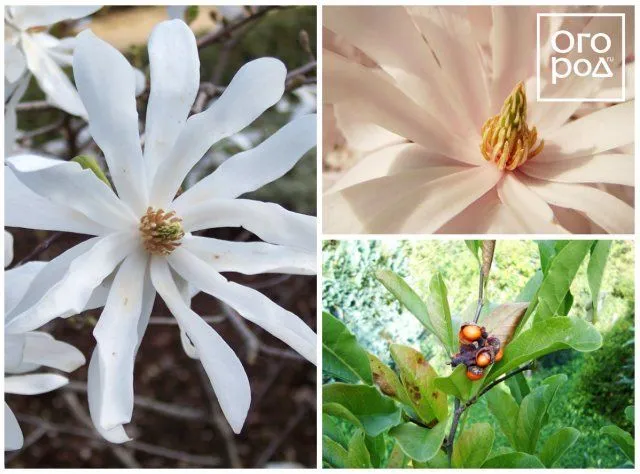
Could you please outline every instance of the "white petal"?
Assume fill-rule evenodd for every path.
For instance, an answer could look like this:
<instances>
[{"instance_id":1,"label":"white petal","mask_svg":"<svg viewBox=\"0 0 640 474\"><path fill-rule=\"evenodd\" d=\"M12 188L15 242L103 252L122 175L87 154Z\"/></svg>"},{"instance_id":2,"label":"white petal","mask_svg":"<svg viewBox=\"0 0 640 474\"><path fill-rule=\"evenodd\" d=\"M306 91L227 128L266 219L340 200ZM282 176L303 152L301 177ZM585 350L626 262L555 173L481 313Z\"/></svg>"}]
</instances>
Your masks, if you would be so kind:
<instances>
[{"instance_id":1,"label":"white petal","mask_svg":"<svg viewBox=\"0 0 640 474\"><path fill-rule=\"evenodd\" d=\"M371 122L370 117L361 115L358 109L354 109L347 101L333 105L325 104L323 115L325 121L328 114L327 107L333 107L333 112L335 116L336 124L340 134L343 135L350 149L366 152L377 150L392 145L396 145L407 141L406 139L382 127ZM326 134L327 127L326 124L323 128ZM329 149L325 144L325 151Z\"/></svg>"},{"instance_id":2,"label":"white petal","mask_svg":"<svg viewBox=\"0 0 640 474\"><path fill-rule=\"evenodd\" d=\"M189 170L197 163L212 145L222 139L241 131L281 98L284 91L286 70L282 62L274 58L260 58L244 65L236 74L221 96L205 111L189 118L178 138L168 158L161 163L154 178L151 196L151 205L163 208L172 200Z\"/></svg>"},{"instance_id":3,"label":"white petal","mask_svg":"<svg viewBox=\"0 0 640 474\"><path fill-rule=\"evenodd\" d=\"M82 213L71 208L66 204L58 204L35 193L18 179L10 167L5 166L5 225L30 229L62 231L93 235L98 235L110 232L107 228L96 222L91 220Z\"/></svg>"},{"instance_id":4,"label":"white petal","mask_svg":"<svg viewBox=\"0 0 640 474\"><path fill-rule=\"evenodd\" d=\"M22 33L22 45L28 67L35 77L40 87L46 95L48 100L55 106L73 115L83 117L87 116L86 111L75 88L69 79L59 66L42 46L28 33Z\"/></svg>"},{"instance_id":5,"label":"white petal","mask_svg":"<svg viewBox=\"0 0 640 474\"><path fill-rule=\"evenodd\" d=\"M240 433L250 405L251 393L249 382L245 371L240 361L234 352L216 332L185 304L174 282L169 268L165 259L153 257L151 264L151 276L154 286L197 349L201 361L208 376L221 408L225 416L235 433Z\"/></svg>"},{"instance_id":6,"label":"white petal","mask_svg":"<svg viewBox=\"0 0 640 474\"><path fill-rule=\"evenodd\" d=\"M12 234L11 234L5 230L4 233L4 264L5 268L12 262L14 254L13 251L13 247L14 243Z\"/></svg>"},{"instance_id":7,"label":"white petal","mask_svg":"<svg viewBox=\"0 0 640 474\"><path fill-rule=\"evenodd\" d=\"M23 353L22 363L31 366L44 366L61 370L67 372L71 372L84 365L86 361L83 354L73 346L65 342L56 340L50 334L34 331L24 333L25 342ZM26 371L20 365L10 370L5 367L5 371L11 373L18 373Z\"/></svg>"},{"instance_id":8,"label":"white petal","mask_svg":"<svg viewBox=\"0 0 640 474\"><path fill-rule=\"evenodd\" d=\"M17 450L22 448L24 441L23 434L16 418L12 411L5 401L4 420L4 447L5 451Z\"/></svg>"},{"instance_id":9,"label":"white petal","mask_svg":"<svg viewBox=\"0 0 640 474\"><path fill-rule=\"evenodd\" d=\"M445 157L441 155L432 153L420 145L413 143L403 143L382 148L366 155L351 168L345 172L327 193L331 193L354 185L378 178L408 171L417 172L429 168L435 171L428 176L435 180L439 168L442 172L446 168L462 170L459 162Z\"/></svg>"},{"instance_id":10,"label":"white petal","mask_svg":"<svg viewBox=\"0 0 640 474\"><path fill-rule=\"evenodd\" d=\"M23 29L39 26L47 26L52 25L61 21L79 19L91 15L102 7L101 5L95 6L62 6L27 5L23 6L14 6L10 7L11 17L12 22Z\"/></svg>"},{"instance_id":11,"label":"white petal","mask_svg":"<svg viewBox=\"0 0 640 474\"><path fill-rule=\"evenodd\" d=\"M198 91L200 76L199 72L200 64L194 34L182 20L160 22L154 28L149 39L149 53L151 85L146 117L146 131L144 157L148 172L147 177L152 176L158 164L168 156L187 119L190 110Z\"/></svg>"},{"instance_id":12,"label":"white petal","mask_svg":"<svg viewBox=\"0 0 640 474\"><path fill-rule=\"evenodd\" d=\"M466 208L495 186L503 174L492 164L440 174L433 180L426 179L430 170L415 172L408 172L379 179L347 188L325 197L323 215L332 217L331 230L325 227L325 231L334 232L363 233L394 233L407 232L432 233ZM421 176L425 176L424 185L419 182ZM392 192L387 192L392 185Z\"/></svg>"},{"instance_id":13,"label":"white petal","mask_svg":"<svg viewBox=\"0 0 640 474\"><path fill-rule=\"evenodd\" d=\"M188 209L176 209L177 213L183 218L183 226L186 233L204 229L223 227L242 227L257 235L261 239L272 244L285 245L315 251L316 241L316 218L312 216L291 212L276 204L258 201L239 199L213 200Z\"/></svg>"},{"instance_id":14,"label":"white petal","mask_svg":"<svg viewBox=\"0 0 640 474\"><path fill-rule=\"evenodd\" d=\"M50 392L67 384L69 379L57 374L46 374L35 374L17 375L5 377L4 382L4 389L5 393L24 395L36 395Z\"/></svg>"},{"instance_id":15,"label":"white petal","mask_svg":"<svg viewBox=\"0 0 640 474\"><path fill-rule=\"evenodd\" d=\"M68 206L81 213L86 217L112 229L119 229L135 227L137 219L126 206L105 183L98 179L96 175L90 169L84 169L77 163L51 159L30 155L20 155L8 158L7 162L18 179L32 191L60 206Z\"/></svg>"},{"instance_id":16,"label":"white petal","mask_svg":"<svg viewBox=\"0 0 640 474\"><path fill-rule=\"evenodd\" d=\"M94 290L135 247L138 241L129 234L112 234L102 238L92 239L73 248L54 260L37 275L25 297L8 316L5 331L10 332L19 332L37 329L47 322L57 317L65 318L83 312ZM72 260L66 268L64 264L70 260L70 255ZM46 284L40 286L41 281Z\"/></svg>"},{"instance_id":17,"label":"white petal","mask_svg":"<svg viewBox=\"0 0 640 474\"><path fill-rule=\"evenodd\" d=\"M553 183L548 181L541 181L529 178L525 183L531 189L549 203L557 206L574 209L582 212L608 233L617 234L633 233L634 225L634 209L623 201L607 193L586 185Z\"/></svg>"},{"instance_id":18,"label":"white petal","mask_svg":"<svg viewBox=\"0 0 640 474\"><path fill-rule=\"evenodd\" d=\"M136 82L135 74L131 66L120 52L94 35L90 30L85 30L77 36L77 43L74 55L73 70L76 83L89 117L89 127L91 135L104 154L114 184L120 198L126 202L137 215L143 214L147 206L147 193L146 178L138 128L138 117L135 98Z\"/></svg>"},{"instance_id":19,"label":"white petal","mask_svg":"<svg viewBox=\"0 0 640 474\"><path fill-rule=\"evenodd\" d=\"M185 331L181 327L180 332L180 336L181 342L183 349L187 355L189 357L193 359L199 360L199 356L196 348L193 343L188 337Z\"/></svg>"},{"instance_id":20,"label":"white petal","mask_svg":"<svg viewBox=\"0 0 640 474\"><path fill-rule=\"evenodd\" d=\"M143 308L149 310L149 303L145 304L144 285L146 278L148 259L148 254L141 249L127 257L121 265L116 275L104 309L93 332L97 345L98 354L100 359L102 399L111 401L101 405L96 416L101 427L108 430L120 425L130 422L134 404L133 377L135 355L140 341L138 330ZM148 292L147 297L155 297L155 292ZM145 323L143 330L147 328Z\"/></svg>"},{"instance_id":21,"label":"white petal","mask_svg":"<svg viewBox=\"0 0 640 474\"><path fill-rule=\"evenodd\" d=\"M4 339L5 346L4 347L4 362L5 372L8 372L20 366L22 362L24 352L24 348L26 343L26 338L24 334L5 334Z\"/></svg>"},{"instance_id":22,"label":"white petal","mask_svg":"<svg viewBox=\"0 0 640 474\"><path fill-rule=\"evenodd\" d=\"M586 116L570 122L544 137L545 141L545 148L542 153L535 158L536 162L555 161L559 159L567 159L595 155L634 142L634 100L598 110Z\"/></svg>"},{"instance_id":23,"label":"white petal","mask_svg":"<svg viewBox=\"0 0 640 474\"><path fill-rule=\"evenodd\" d=\"M9 270L5 271L4 275L5 281L5 314L10 313L17 304L24 296L37 274L46 266L46 262L29 262Z\"/></svg>"},{"instance_id":24,"label":"white petal","mask_svg":"<svg viewBox=\"0 0 640 474\"><path fill-rule=\"evenodd\" d=\"M87 395L90 415L95 428L101 436L111 443L123 443L131 440L126 433L122 425L118 425L111 429L102 428L98 421L98 413L100 413L104 404L109 404L110 400L105 402L102 397L103 389L103 383L101 373L100 363L97 349L95 349L90 360L87 377Z\"/></svg>"},{"instance_id":25,"label":"white petal","mask_svg":"<svg viewBox=\"0 0 640 474\"><path fill-rule=\"evenodd\" d=\"M206 262L217 272L236 272L250 275L265 273L278 273L312 275L316 273L316 253L285 246L269 244L264 242L236 242L196 236L188 236L183 239L182 247L197 255L200 259Z\"/></svg>"},{"instance_id":26,"label":"white petal","mask_svg":"<svg viewBox=\"0 0 640 474\"><path fill-rule=\"evenodd\" d=\"M634 186L634 155L612 154L602 154L587 157L538 163L534 160L525 163L519 170L532 177L551 181L569 183L608 183Z\"/></svg>"},{"instance_id":27,"label":"white petal","mask_svg":"<svg viewBox=\"0 0 640 474\"><path fill-rule=\"evenodd\" d=\"M526 233L536 233L547 234L564 233L564 229L556 223L553 211L547 203L518 179L515 173L505 173L504 177L497 186L497 191L501 201L509 207L515 217L521 221Z\"/></svg>"},{"instance_id":28,"label":"white petal","mask_svg":"<svg viewBox=\"0 0 640 474\"><path fill-rule=\"evenodd\" d=\"M5 41L5 79L11 83L16 82L23 74L27 66L25 57L22 51L15 44Z\"/></svg>"},{"instance_id":29,"label":"white petal","mask_svg":"<svg viewBox=\"0 0 640 474\"><path fill-rule=\"evenodd\" d=\"M212 198L225 198L230 199L255 190L279 178L288 172L308 150L316 145L316 115L308 115L289 123L259 145L250 150L236 154L221 164L215 171L177 198L172 206L186 209Z\"/></svg>"},{"instance_id":30,"label":"white petal","mask_svg":"<svg viewBox=\"0 0 640 474\"><path fill-rule=\"evenodd\" d=\"M245 318L261 327L290 346L314 364L316 363L316 335L301 319L292 313L282 308L256 290L228 281L204 262L187 250L180 248L173 252L168 258L170 265L184 278L201 290L223 301L240 313Z\"/></svg>"},{"instance_id":31,"label":"white petal","mask_svg":"<svg viewBox=\"0 0 640 474\"><path fill-rule=\"evenodd\" d=\"M17 147L16 140L18 134L17 125L17 116L16 109L17 105L24 95L31 78L29 74L25 74L17 83L9 84L5 79L5 124L4 128L5 134L4 138L5 142L4 148L5 152L5 157L11 156L15 151Z\"/></svg>"}]
</instances>

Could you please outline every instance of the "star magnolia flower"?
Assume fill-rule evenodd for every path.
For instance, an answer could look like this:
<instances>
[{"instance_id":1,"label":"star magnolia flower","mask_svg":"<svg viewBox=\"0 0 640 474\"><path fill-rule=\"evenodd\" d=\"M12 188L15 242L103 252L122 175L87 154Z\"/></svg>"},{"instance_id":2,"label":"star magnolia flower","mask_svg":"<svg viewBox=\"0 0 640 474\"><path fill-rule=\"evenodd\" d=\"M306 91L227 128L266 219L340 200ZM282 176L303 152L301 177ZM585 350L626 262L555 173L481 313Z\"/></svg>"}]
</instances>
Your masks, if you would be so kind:
<instances>
[{"instance_id":1,"label":"star magnolia flower","mask_svg":"<svg viewBox=\"0 0 640 474\"><path fill-rule=\"evenodd\" d=\"M76 89L61 68L61 66L71 66L75 38L58 39L46 32L49 27L61 21L83 18L99 10L101 6L26 6L5 6L5 79L12 84L22 79L28 81L24 74L27 69L32 73L51 104L73 115L85 117L86 113Z\"/></svg>"},{"instance_id":2,"label":"star magnolia flower","mask_svg":"<svg viewBox=\"0 0 640 474\"><path fill-rule=\"evenodd\" d=\"M49 373L30 373L43 366L53 368L67 372L71 372L85 363L84 355L71 345L57 340L47 333L33 331L20 334L5 334L4 359L4 393L24 395L35 395L49 392L67 384L69 379L61 375ZM5 313L9 313L24 295L32 281L45 264L44 262L31 262L5 272ZM5 401L5 450L17 450L23 446L23 434L14 414ZM5 267L11 261L13 253L12 236L5 231Z\"/></svg>"},{"instance_id":3,"label":"star magnolia flower","mask_svg":"<svg viewBox=\"0 0 640 474\"><path fill-rule=\"evenodd\" d=\"M226 280L219 272L316 274L316 218L294 213L275 204L236 198L284 175L315 143L315 116L311 115L293 121L253 149L234 156L201 181L174 199L187 173L214 143L243 129L282 97L287 71L277 58L256 59L241 68L223 93L208 109L186 120L199 88L199 59L194 35L184 22L175 20L157 24L149 40L151 87L147 111L144 153L140 144L133 69L119 52L86 30L79 35L73 62L75 81L88 114L91 134L104 154L116 193L90 170L83 170L78 164L31 156L18 156L8 159L5 225L38 229L70 231L98 236L77 245L47 264L13 311L5 331L12 333L35 329L55 317L66 317L82 312L101 284L110 287L103 311L93 333L97 342L88 370L89 408L96 427L107 440L120 443L129 439L121 425L130 421L133 407L133 376L134 358L146 328L157 291L186 335L192 356L199 357L211 381L221 407L235 433L241 431L250 403L250 386L241 362L224 340L189 307L188 284L219 299L315 363L316 335L302 320L253 289ZM245 227L265 242L231 242L191 235L194 231L220 227Z\"/></svg>"},{"instance_id":4,"label":"star magnolia flower","mask_svg":"<svg viewBox=\"0 0 640 474\"><path fill-rule=\"evenodd\" d=\"M327 7L324 11L324 26L353 44L378 66L371 68L324 50L325 103L334 105L340 128L354 148L365 148L371 152L343 176L324 196L325 231L337 233L530 233L594 232L633 233L634 207L607 190L613 184L634 191L634 100L602 108L573 121L571 117L582 104L578 102L537 102L531 100L535 79L536 24L535 11L526 7L457 8L349 7ZM567 87L579 92L593 92L593 83L575 76ZM597 18L583 26L586 33L596 30L601 20Z\"/></svg>"}]
</instances>

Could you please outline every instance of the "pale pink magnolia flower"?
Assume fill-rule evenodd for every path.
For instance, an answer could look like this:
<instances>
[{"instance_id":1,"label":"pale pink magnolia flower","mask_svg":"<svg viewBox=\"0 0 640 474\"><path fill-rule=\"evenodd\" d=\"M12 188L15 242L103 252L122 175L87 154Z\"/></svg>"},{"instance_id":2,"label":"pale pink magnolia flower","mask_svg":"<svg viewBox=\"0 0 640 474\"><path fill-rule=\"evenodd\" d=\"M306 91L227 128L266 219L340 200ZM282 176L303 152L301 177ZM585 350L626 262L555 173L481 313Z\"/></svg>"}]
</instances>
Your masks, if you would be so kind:
<instances>
[{"instance_id":1,"label":"pale pink magnolia flower","mask_svg":"<svg viewBox=\"0 0 640 474\"><path fill-rule=\"evenodd\" d=\"M634 100L601 108L575 120L571 119L581 102L535 102L536 7L327 7L324 11L324 26L346 39L374 61L379 67L367 67L326 50L324 54L325 104L333 104L340 128L350 146L367 153L324 196L324 231L332 233L603 233L632 233L634 221L634 208L618 196L634 194ZM589 94L598 92L599 83L573 77L566 87ZM548 58L550 31L561 27L557 21L543 31L542 62ZM505 100L518 111L503 114L503 127L488 120L500 115ZM501 130L516 137L509 150L498 137ZM598 18L581 25L585 33L599 30ZM481 135L486 122L487 137ZM630 52L634 41L627 41Z\"/></svg>"}]
</instances>

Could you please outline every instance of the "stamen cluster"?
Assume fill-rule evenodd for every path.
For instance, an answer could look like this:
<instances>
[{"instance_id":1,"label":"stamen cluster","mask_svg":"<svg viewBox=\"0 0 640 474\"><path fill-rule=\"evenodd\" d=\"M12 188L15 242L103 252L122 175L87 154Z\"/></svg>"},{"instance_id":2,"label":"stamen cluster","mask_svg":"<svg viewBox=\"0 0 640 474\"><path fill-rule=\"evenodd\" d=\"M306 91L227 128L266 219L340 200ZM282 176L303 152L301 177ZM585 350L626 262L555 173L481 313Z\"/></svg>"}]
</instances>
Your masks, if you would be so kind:
<instances>
[{"instance_id":1,"label":"stamen cluster","mask_svg":"<svg viewBox=\"0 0 640 474\"><path fill-rule=\"evenodd\" d=\"M161 209L154 210L152 207L148 207L146 213L140 220L140 224L139 229L141 233L144 248L153 255L169 255L181 244L181 240L184 236L184 232L181 224L182 219L176 216L175 211L167 213Z\"/></svg>"}]
</instances>

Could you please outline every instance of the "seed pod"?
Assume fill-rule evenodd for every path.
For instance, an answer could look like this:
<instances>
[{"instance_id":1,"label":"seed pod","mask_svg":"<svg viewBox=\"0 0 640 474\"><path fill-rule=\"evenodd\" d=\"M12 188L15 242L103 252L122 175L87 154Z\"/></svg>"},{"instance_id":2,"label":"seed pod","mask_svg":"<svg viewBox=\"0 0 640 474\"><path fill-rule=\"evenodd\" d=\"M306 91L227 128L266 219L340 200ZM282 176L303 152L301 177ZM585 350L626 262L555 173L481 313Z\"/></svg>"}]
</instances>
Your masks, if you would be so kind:
<instances>
[{"instance_id":1,"label":"seed pod","mask_svg":"<svg viewBox=\"0 0 640 474\"><path fill-rule=\"evenodd\" d=\"M501 348L501 344L499 339L497 337L491 336L492 337L488 337L486 342L487 342L488 345L493 347L496 351L500 349Z\"/></svg>"},{"instance_id":2,"label":"seed pod","mask_svg":"<svg viewBox=\"0 0 640 474\"><path fill-rule=\"evenodd\" d=\"M482 378L484 374L484 370L482 368L475 365L471 365L473 366L468 367L466 374L469 379L473 381L476 381Z\"/></svg>"},{"instance_id":3,"label":"seed pod","mask_svg":"<svg viewBox=\"0 0 640 474\"><path fill-rule=\"evenodd\" d=\"M495 362L499 362L502 359L503 355L503 350L504 349L500 348L497 353L495 357Z\"/></svg>"},{"instance_id":4,"label":"seed pod","mask_svg":"<svg viewBox=\"0 0 640 474\"><path fill-rule=\"evenodd\" d=\"M482 329L475 324L471 323L466 323L461 326L459 333L459 341L463 344L470 344L482 337Z\"/></svg>"},{"instance_id":5,"label":"seed pod","mask_svg":"<svg viewBox=\"0 0 640 474\"><path fill-rule=\"evenodd\" d=\"M476 365L480 367L485 367L489 365L494 362L494 353L492 348L484 348L479 350L476 356Z\"/></svg>"}]
</instances>

